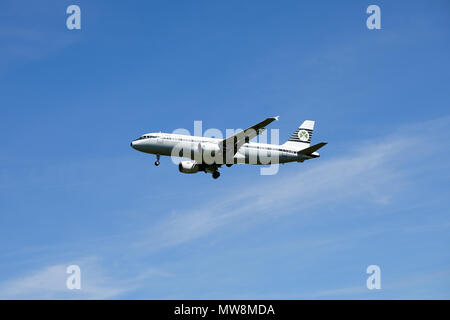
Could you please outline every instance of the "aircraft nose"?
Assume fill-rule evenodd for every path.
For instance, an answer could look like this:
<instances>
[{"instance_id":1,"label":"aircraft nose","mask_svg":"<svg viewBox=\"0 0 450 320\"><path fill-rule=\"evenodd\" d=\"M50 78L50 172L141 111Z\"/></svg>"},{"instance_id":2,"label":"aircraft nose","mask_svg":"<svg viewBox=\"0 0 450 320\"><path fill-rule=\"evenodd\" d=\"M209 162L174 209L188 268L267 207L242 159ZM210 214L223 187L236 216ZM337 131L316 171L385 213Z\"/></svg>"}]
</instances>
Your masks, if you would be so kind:
<instances>
[{"instance_id":1,"label":"aircraft nose","mask_svg":"<svg viewBox=\"0 0 450 320\"><path fill-rule=\"evenodd\" d=\"M134 147L135 149L134 142L133 140L130 144L130 145L133 149Z\"/></svg>"}]
</instances>

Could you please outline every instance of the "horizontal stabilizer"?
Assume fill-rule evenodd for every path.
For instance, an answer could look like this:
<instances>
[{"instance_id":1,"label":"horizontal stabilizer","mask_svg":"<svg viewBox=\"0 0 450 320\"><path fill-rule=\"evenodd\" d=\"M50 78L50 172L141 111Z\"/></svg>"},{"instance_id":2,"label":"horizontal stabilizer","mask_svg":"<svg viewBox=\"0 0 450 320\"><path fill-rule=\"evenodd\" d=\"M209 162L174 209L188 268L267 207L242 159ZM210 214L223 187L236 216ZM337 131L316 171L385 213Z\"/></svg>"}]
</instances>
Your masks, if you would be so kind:
<instances>
[{"instance_id":1,"label":"horizontal stabilizer","mask_svg":"<svg viewBox=\"0 0 450 320\"><path fill-rule=\"evenodd\" d=\"M298 153L305 155L310 155L321 148L327 144L326 142L322 142L317 144L299 151Z\"/></svg>"}]
</instances>

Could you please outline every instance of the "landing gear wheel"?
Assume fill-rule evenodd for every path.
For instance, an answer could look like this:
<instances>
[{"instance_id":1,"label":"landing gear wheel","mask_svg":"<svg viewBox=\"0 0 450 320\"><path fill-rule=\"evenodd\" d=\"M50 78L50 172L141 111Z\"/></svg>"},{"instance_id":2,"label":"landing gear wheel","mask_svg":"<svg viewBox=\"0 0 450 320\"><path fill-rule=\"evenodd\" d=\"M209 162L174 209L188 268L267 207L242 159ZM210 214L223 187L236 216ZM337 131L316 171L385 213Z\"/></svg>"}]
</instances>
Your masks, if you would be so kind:
<instances>
[{"instance_id":1,"label":"landing gear wheel","mask_svg":"<svg viewBox=\"0 0 450 320\"><path fill-rule=\"evenodd\" d=\"M155 166L159 166L160 162L159 161L155 161L154 165L155 163Z\"/></svg>"},{"instance_id":2,"label":"landing gear wheel","mask_svg":"<svg viewBox=\"0 0 450 320\"><path fill-rule=\"evenodd\" d=\"M212 177L215 179L219 178L220 174L220 172L218 171L216 171L212 173Z\"/></svg>"}]
</instances>

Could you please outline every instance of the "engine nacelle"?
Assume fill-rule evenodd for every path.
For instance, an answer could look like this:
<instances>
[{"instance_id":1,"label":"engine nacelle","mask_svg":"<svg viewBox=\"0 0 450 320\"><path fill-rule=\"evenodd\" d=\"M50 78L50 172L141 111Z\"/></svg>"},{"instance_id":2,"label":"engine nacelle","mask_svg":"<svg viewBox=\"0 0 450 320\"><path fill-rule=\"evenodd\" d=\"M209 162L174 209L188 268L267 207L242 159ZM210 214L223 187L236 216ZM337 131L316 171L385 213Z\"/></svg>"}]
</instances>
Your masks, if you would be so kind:
<instances>
[{"instance_id":1,"label":"engine nacelle","mask_svg":"<svg viewBox=\"0 0 450 320\"><path fill-rule=\"evenodd\" d=\"M197 173L199 170L199 165L194 161L181 161L178 166L180 172L183 173L191 174L192 173Z\"/></svg>"}]
</instances>

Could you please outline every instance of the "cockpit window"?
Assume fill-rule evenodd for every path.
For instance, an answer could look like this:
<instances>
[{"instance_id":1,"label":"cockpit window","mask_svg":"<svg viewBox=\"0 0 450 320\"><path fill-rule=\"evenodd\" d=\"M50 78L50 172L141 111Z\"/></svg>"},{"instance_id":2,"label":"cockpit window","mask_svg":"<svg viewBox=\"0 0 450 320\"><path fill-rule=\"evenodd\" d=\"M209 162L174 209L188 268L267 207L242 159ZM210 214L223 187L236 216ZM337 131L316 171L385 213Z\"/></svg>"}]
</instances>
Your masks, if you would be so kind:
<instances>
[{"instance_id":1,"label":"cockpit window","mask_svg":"<svg viewBox=\"0 0 450 320\"><path fill-rule=\"evenodd\" d=\"M156 138L156 136L152 135L144 135L140 137L136 140L139 140L151 138Z\"/></svg>"}]
</instances>

